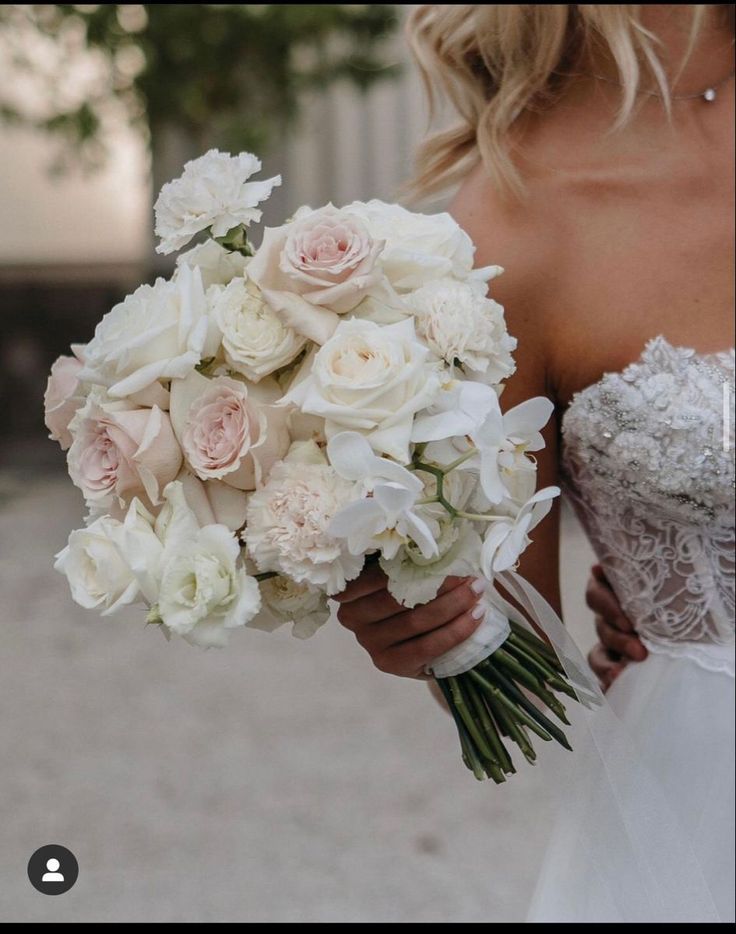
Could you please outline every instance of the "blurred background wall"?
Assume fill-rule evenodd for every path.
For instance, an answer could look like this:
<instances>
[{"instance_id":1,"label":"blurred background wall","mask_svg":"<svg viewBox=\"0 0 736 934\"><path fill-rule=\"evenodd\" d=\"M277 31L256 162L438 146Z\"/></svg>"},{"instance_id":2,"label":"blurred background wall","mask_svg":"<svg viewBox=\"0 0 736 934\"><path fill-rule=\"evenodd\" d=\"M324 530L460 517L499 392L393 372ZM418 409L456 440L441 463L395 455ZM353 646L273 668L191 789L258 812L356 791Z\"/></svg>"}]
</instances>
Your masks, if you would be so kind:
<instances>
[{"instance_id":1,"label":"blurred background wall","mask_svg":"<svg viewBox=\"0 0 736 934\"><path fill-rule=\"evenodd\" d=\"M43 443L42 398L48 366L72 341L85 342L104 313L128 291L171 267L153 252L152 199L160 183L179 174L184 162L214 145L234 150L251 145L264 161L264 178L279 171L284 181L267 205L263 223L278 223L301 204L340 203L373 197L393 199L410 174L413 150L427 128L427 114L419 78L410 66L400 27L410 6L279 5L273 24L260 25L269 10L256 5L140 5L66 6L5 5L0 13L0 117L0 220L0 308L4 324L0 360L0 402L7 417L0 421L0 464L47 467L64 463L55 446ZM261 28L260 42L276 45L252 70L239 67L253 52L214 29L213 6L245 20L228 24L229 32ZM191 102L199 88L223 69L227 75L210 100ZM167 99L164 77L177 88L171 118L161 119L175 92ZM270 99L251 89L272 82ZM139 120L141 103L130 95L144 98L148 122ZM172 36L172 49L160 52L167 36ZM160 101L145 82L155 84Z\"/></svg>"}]
</instances>

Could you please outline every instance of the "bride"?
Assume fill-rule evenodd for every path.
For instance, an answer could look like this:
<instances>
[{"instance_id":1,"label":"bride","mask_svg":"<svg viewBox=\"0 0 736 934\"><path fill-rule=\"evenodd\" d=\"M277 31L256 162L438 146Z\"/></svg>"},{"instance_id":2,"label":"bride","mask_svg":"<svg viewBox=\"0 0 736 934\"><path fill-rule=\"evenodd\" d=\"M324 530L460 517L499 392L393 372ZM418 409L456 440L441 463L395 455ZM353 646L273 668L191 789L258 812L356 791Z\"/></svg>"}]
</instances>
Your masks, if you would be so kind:
<instances>
[{"instance_id":1,"label":"bride","mask_svg":"<svg viewBox=\"0 0 736 934\"><path fill-rule=\"evenodd\" d=\"M541 393L555 399L557 416L538 466L540 487L561 482L584 524L610 588L608 622L599 629L610 647L646 661L625 666L606 695L669 803L694 861L682 883L698 893L694 921L733 921L734 860L734 630L733 353L734 9L732 5L426 5L414 10L408 30L420 68L461 117L458 125L427 140L420 154L417 190L425 195L461 183L450 210L478 245L477 264L500 263L508 272L494 283L494 297L505 305L509 331L518 338L517 371L503 396L504 407ZM588 822L565 806L531 908L530 920L546 922L678 921L661 901L628 903L625 871L640 889L648 886L617 850L617 810ZM339 616L383 672L420 678L426 664L466 638L478 624L472 582L451 577L431 604L408 611L391 600L380 571L372 567L341 594ZM537 529L521 571L559 611L558 524L553 515ZM579 764L577 793L595 779ZM645 648L617 631L632 627ZM671 884L686 872L674 865ZM603 649L593 659L606 670Z\"/></svg>"}]
</instances>

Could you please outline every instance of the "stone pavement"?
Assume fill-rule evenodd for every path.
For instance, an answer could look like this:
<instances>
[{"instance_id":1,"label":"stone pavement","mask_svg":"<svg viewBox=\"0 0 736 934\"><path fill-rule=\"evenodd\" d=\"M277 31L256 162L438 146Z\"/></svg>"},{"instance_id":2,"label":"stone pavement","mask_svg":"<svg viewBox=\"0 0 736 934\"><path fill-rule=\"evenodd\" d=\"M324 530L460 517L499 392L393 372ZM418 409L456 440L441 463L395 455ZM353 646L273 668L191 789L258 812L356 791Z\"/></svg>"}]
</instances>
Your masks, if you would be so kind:
<instances>
[{"instance_id":1,"label":"stone pavement","mask_svg":"<svg viewBox=\"0 0 736 934\"><path fill-rule=\"evenodd\" d=\"M180 641L167 644L156 629L144 627L139 610L104 620L73 605L64 579L52 570L52 557L81 518L78 494L62 474L26 474L0 472L0 711L0 790L4 808L0 827L0 922L494 922L523 920L548 826L543 768L526 768L504 787L476 783L460 763L453 724L436 707L422 684L388 677L374 670L348 633L336 627L303 644L286 633L236 632L230 650L201 652ZM52 842L72 849L81 867L78 882L70 892L52 899L33 890L26 876L26 862L35 849ZM593 639L582 604L582 587L591 556L568 516L565 529L568 616L586 644Z\"/></svg>"}]
</instances>

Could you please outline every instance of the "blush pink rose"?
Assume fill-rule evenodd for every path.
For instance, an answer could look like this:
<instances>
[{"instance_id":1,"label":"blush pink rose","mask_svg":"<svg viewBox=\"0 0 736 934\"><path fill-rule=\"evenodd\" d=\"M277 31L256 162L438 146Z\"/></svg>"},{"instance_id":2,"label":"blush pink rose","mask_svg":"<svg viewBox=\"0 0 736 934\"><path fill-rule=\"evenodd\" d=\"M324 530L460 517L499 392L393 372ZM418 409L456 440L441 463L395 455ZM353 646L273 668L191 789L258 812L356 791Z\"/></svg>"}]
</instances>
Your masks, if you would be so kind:
<instances>
[{"instance_id":1,"label":"blush pink rose","mask_svg":"<svg viewBox=\"0 0 736 934\"><path fill-rule=\"evenodd\" d=\"M268 303L282 318L285 324L321 345L331 336L341 315L352 310L370 293L387 289L387 283L378 261L385 242L372 239L362 219L328 205L318 210L304 214L291 223L278 228L267 228L261 245L248 266L248 277L258 285Z\"/></svg>"},{"instance_id":2,"label":"blush pink rose","mask_svg":"<svg viewBox=\"0 0 736 934\"><path fill-rule=\"evenodd\" d=\"M290 444L286 426L287 410L270 404L280 396L277 384L267 379L254 386L225 376L209 379L194 371L186 379L173 381L171 389L171 418L189 468L203 481L219 480L240 490L254 490L262 475L274 462L282 457Z\"/></svg>"},{"instance_id":3,"label":"blush pink rose","mask_svg":"<svg viewBox=\"0 0 736 934\"><path fill-rule=\"evenodd\" d=\"M60 444L62 450L67 450L73 441L68 426L77 410L84 403L84 397L80 390L78 375L82 368L82 363L74 357L61 355L52 365L44 397L45 423L50 433L49 437Z\"/></svg>"},{"instance_id":4,"label":"blush pink rose","mask_svg":"<svg viewBox=\"0 0 736 934\"><path fill-rule=\"evenodd\" d=\"M110 401L98 391L94 391L83 407L77 414L70 425L73 440L68 455L69 472L73 481L82 491L89 506L93 508L109 508L117 501L130 502L136 495L152 506L159 505L164 487L178 475L182 462L182 455L168 415L159 408L140 408L121 400Z\"/></svg>"}]
</instances>

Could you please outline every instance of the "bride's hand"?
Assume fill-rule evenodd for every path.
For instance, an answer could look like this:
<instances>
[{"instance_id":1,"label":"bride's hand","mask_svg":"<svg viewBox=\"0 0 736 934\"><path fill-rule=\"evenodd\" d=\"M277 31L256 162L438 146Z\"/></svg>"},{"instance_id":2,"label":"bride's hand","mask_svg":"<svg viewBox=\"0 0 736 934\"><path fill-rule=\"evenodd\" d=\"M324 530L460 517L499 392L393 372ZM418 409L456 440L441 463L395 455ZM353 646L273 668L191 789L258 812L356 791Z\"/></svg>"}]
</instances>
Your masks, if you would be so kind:
<instances>
[{"instance_id":1,"label":"bride's hand","mask_svg":"<svg viewBox=\"0 0 736 934\"><path fill-rule=\"evenodd\" d=\"M367 651L376 667L383 672L410 678L426 678L424 671L425 666L469 637L482 621L472 615L480 596L472 588L473 578L447 577L434 600L409 610L397 602L388 591L386 574L376 565L370 565L341 593L333 597L340 605L337 616L343 626L354 633L359 644Z\"/></svg>"},{"instance_id":2,"label":"bride's hand","mask_svg":"<svg viewBox=\"0 0 736 934\"><path fill-rule=\"evenodd\" d=\"M604 690L608 689L629 661L643 661L647 656L647 650L638 638L631 622L627 619L599 564L592 568L586 591L586 603L595 614L596 630L600 641L589 653L588 660Z\"/></svg>"}]
</instances>

